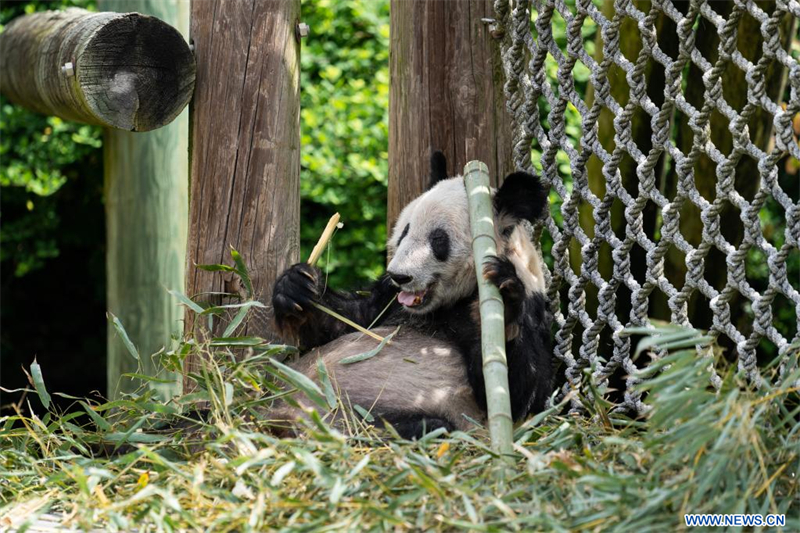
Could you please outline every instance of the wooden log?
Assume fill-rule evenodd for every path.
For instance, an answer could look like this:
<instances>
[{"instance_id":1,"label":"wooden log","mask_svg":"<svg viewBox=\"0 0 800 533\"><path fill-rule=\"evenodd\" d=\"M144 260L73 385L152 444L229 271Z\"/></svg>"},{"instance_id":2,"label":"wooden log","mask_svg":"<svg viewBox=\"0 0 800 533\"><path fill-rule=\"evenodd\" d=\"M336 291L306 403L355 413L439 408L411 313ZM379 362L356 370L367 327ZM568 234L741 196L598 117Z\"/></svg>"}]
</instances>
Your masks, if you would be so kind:
<instances>
[{"instance_id":1,"label":"wooden log","mask_svg":"<svg viewBox=\"0 0 800 533\"><path fill-rule=\"evenodd\" d=\"M155 131L139 133L110 129L106 130L104 141L106 219L107 308L119 318L140 354L140 365L129 353L110 323L107 344L107 395L116 399L120 392L129 392L140 384L120 376L124 373L139 372L173 382L148 382L163 400L181 392L181 375L161 372L162 364L151 356L163 347L171 348L183 329L183 309L166 290L170 289L183 292L188 218L188 109L185 109L172 123ZM188 38L190 0L99 0L98 8L152 15L170 24Z\"/></svg>"},{"instance_id":2,"label":"wooden log","mask_svg":"<svg viewBox=\"0 0 800 533\"><path fill-rule=\"evenodd\" d=\"M40 113L59 116L64 119L134 131L146 131L161 127L172 121L189 102L194 88L195 70L194 59L188 44L176 29L157 18L136 13L93 13L80 9L69 10L41 12L15 18L0 35L0 56L1 60L0 91L13 102Z\"/></svg>"},{"instance_id":3,"label":"wooden log","mask_svg":"<svg viewBox=\"0 0 800 533\"><path fill-rule=\"evenodd\" d=\"M404 206L428 187L429 159L432 150L441 150L447 156L450 173L459 172L468 161L474 159L484 161L488 166L493 186L498 186L503 177L513 170L511 122L506 112L503 91L503 75L497 43L492 37L489 25L481 19L494 17L493 2L488 0L441 1L421 0L391 0L391 13L388 222L390 228Z\"/></svg>"},{"instance_id":4,"label":"wooden log","mask_svg":"<svg viewBox=\"0 0 800 533\"><path fill-rule=\"evenodd\" d=\"M230 263L230 246L236 248L246 261L252 280L254 297L263 302L270 302L272 286L278 274L299 260L299 219L300 213L299 44L296 28L300 12L300 0L224 0L212 2L198 1L192 3L191 31L198 65L196 93L191 106L191 152L190 221L187 270L187 293L192 296L216 292L237 292L235 276L198 270L196 264ZM268 316L250 322L243 333L275 339ZM194 313L188 312L186 321L187 331L194 331ZM191 359L186 363L186 371L193 371L197 362ZM219 297L210 295L202 297L211 300Z\"/></svg>"}]
</instances>

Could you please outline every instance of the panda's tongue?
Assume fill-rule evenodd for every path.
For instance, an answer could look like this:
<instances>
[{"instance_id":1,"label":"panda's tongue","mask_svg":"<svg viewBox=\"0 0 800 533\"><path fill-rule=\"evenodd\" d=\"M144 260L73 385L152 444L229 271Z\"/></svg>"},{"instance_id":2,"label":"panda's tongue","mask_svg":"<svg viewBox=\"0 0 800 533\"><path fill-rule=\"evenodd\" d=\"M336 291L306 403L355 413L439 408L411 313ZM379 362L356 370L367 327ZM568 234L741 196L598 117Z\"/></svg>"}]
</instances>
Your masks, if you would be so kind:
<instances>
[{"instance_id":1,"label":"panda's tongue","mask_svg":"<svg viewBox=\"0 0 800 533\"><path fill-rule=\"evenodd\" d=\"M422 290L424 291L410 292L402 291L398 294L397 299L402 305L409 307L417 306L421 303L426 291Z\"/></svg>"}]
</instances>

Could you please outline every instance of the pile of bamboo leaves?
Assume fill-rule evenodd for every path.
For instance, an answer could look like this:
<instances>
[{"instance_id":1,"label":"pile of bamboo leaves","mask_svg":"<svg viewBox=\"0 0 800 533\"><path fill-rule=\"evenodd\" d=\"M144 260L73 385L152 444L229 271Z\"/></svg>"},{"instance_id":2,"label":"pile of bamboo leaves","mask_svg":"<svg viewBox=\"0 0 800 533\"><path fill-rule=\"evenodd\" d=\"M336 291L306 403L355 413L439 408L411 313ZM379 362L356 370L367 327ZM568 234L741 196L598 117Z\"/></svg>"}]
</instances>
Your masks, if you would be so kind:
<instances>
[{"instance_id":1,"label":"pile of bamboo leaves","mask_svg":"<svg viewBox=\"0 0 800 533\"><path fill-rule=\"evenodd\" d=\"M288 376L276 358L291 352L291 348L231 337L202 343L189 338L164 359L177 367L190 352L202 353L205 366L192 377L198 385L193 393L166 403L155 400L143 382L140 392L106 404L78 398L68 413L57 413L47 389L47 368L31 367L32 389L13 415L0 418L0 527L32 522L45 513L59 515L68 525L116 530L201 531L317 530L348 531L388 530L571 531L661 531L681 527L684 512L786 513L788 532L800 528L797 470L800 463L800 431L796 364L784 368L780 386L766 391L752 390L732 371L725 375L719 392L709 386L708 362L692 348L674 352L650 364L642 388L652 409L646 419L632 420L618 414L601 394L580 399L589 411L583 416L567 416L557 406L515 429L511 472L503 481L492 475L497 467L486 430L448 434L436 432L412 443L374 432L365 420L358 437L346 439L317 416L308 423L305 438L280 440L269 433L269 404L282 393L276 379L325 400L325 391ZM655 330L647 343L659 345L659 336L675 341L674 329ZM36 401L49 408L44 416L36 416L29 408ZM204 417L187 416L197 404L210 409ZM704 342L697 332L686 331L686 344Z\"/></svg>"}]
</instances>

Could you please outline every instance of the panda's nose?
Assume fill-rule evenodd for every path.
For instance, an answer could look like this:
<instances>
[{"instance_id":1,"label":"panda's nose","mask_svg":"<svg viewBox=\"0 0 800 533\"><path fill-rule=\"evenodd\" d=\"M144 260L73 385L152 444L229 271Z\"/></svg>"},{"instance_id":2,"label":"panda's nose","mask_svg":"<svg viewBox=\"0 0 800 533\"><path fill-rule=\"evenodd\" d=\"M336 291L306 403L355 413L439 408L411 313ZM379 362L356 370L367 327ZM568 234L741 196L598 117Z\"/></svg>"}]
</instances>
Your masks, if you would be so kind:
<instances>
[{"instance_id":1,"label":"panda's nose","mask_svg":"<svg viewBox=\"0 0 800 533\"><path fill-rule=\"evenodd\" d=\"M399 286L411 282L413 278L412 276L400 274L389 271L387 273L391 279L395 284Z\"/></svg>"}]
</instances>

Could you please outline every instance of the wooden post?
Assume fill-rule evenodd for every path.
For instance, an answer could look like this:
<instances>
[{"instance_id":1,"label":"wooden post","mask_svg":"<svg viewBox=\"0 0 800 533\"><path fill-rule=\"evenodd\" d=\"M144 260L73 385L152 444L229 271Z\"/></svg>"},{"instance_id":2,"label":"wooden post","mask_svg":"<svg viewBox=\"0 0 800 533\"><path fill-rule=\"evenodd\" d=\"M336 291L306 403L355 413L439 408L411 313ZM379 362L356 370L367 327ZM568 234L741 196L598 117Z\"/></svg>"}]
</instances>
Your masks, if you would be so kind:
<instances>
[{"instance_id":1,"label":"wooden post","mask_svg":"<svg viewBox=\"0 0 800 533\"><path fill-rule=\"evenodd\" d=\"M276 276L299 259L299 177L300 161L299 106L299 39L296 31L300 9L300 0L218 0L192 2L191 32L198 67L195 97L191 106L191 153L190 220L187 271L187 293L191 296L220 291L238 292L233 275L197 270L196 264L230 263L230 245L241 253L249 269L256 299L268 303ZM273 339L274 335L266 316L248 324L247 333ZM193 313L187 313L187 332L193 329ZM188 372L197 362L189 360L186 366Z\"/></svg>"},{"instance_id":2,"label":"wooden post","mask_svg":"<svg viewBox=\"0 0 800 533\"><path fill-rule=\"evenodd\" d=\"M108 396L113 398L138 386L138 382L120 377L122 373L137 372L155 376L160 369L159 362L150 357L163 347L171 347L174 337L183 331L183 310L166 289L183 291L188 217L188 108L168 126L148 133L134 133L112 129L106 130L104 142L107 268L107 308L121 321L140 354L141 369L125 347L110 323L108 328L107 371ZM100 0L98 8L152 15L176 28L188 39L190 0ZM172 379L173 383L152 382L148 385L157 390L163 400L181 392L181 376L161 373L159 379Z\"/></svg>"},{"instance_id":3,"label":"wooden post","mask_svg":"<svg viewBox=\"0 0 800 533\"><path fill-rule=\"evenodd\" d=\"M134 131L146 131L158 128L172 121L188 103L192 95L195 73L194 60L187 43L176 29L156 18L138 14L92 13L79 8L30 14L14 19L0 35L0 57L2 61L0 91L15 103L32 110L70 120Z\"/></svg>"},{"instance_id":4,"label":"wooden post","mask_svg":"<svg viewBox=\"0 0 800 533\"><path fill-rule=\"evenodd\" d=\"M441 1L421 0L391 0L391 13L388 223L391 227L403 207L427 188L429 173L429 158L432 150L442 150L447 157L449 173L456 175L470 159L487 162L493 186L497 186L505 175L513 170L511 124L505 110L502 68L497 44L491 35L489 25L481 19L494 17L493 2L488 0Z\"/></svg>"}]
</instances>

